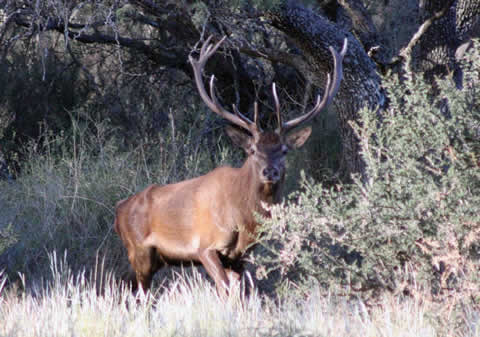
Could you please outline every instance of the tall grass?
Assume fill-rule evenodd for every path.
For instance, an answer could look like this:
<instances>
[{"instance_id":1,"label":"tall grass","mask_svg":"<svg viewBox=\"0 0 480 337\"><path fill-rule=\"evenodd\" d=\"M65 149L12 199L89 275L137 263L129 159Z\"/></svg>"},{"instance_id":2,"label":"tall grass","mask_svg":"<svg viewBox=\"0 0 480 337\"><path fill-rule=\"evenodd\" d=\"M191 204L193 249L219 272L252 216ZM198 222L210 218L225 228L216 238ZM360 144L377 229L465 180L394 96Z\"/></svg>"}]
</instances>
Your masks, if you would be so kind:
<instances>
[{"instance_id":1,"label":"tall grass","mask_svg":"<svg viewBox=\"0 0 480 337\"><path fill-rule=\"evenodd\" d=\"M127 147L107 120L93 120L80 114L81 117L72 117L72 131L68 133L54 134L45 129L40 138L26 145L24 152L26 156L21 173L15 181L0 183L0 265L11 278L19 271L33 278L48 275L48 253L54 250L61 251L68 250L68 262L72 269L81 270L95 264L96 256L105 256L108 267L120 273L124 272L128 265L123 247L113 230L113 222L116 202L133 194L153 183L164 184L178 181L205 173L221 162L230 161L230 152L220 145L215 149L206 149L201 122L195 125L184 134L177 130L174 124L156 139L139 139L134 147Z\"/></svg>"},{"instance_id":2,"label":"tall grass","mask_svg":"<svg viewBox=\"0 0 480 337\"><path fill-rule=\"evenodd\" d=\"M479 336L479 330L474 326L468 331L451 331L445 334L435 328L437 323L429 318L429 307L419 301L409 300L403 301L387 296L376 309L368 308L360 302L327 296L318 288L313 290L307 298L286 297L278 302L263 298L255 292L245 297L238 291L226 300L219 299L213 286L196 272L191 276L179 275L174 283L168 289L154 293L134 295L124 287L116 285L111 274L99 267L96 274L88 276L84 273L73 273L63 258L58 260L54 253L50 258L51 278L43 283L23 277L24 289L30 289L19 296L14 290L0 289L0 336L7 336L160 336L360 336L416 336ZM99 280L105 275L101 284L102 292L99 296Z\"/></svg>"}]
</instances>

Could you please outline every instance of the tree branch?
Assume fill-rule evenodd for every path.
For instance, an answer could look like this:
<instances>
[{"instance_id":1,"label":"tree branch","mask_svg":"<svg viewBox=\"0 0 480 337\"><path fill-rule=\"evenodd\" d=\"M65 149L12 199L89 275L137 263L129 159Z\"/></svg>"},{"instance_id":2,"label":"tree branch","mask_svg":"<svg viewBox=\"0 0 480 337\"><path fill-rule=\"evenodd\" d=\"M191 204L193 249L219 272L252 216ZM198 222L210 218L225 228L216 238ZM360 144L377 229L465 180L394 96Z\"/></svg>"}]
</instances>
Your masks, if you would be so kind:
<instances>
[{"instance_id":1,"label":"tree branch","mask_svg":"<svg viewBox=\"0 0 480 337\"><path fill-rule=\"evenodd\" d=\"M302 56L268 48L263 48L259 47L255 49L247 46L243 46L238 49L241 53L249 56L259 58L263 58L269 61L274 62L280 63L294 67L299 72L304 74L307 70L311 71L311 70L308 64L303 58Z\"/></svg>"},{"instance_id":2,"label":"tree branch","mask_svg":"<svg viewBox=\"0 0 480 337\"><path fill-rule=\"evenodd\" d=\"M45 25L35 25L23 18L18 14L15 19L16 23L20 26L28 28L32 28L36 31L55 31L64 35L70 39L87 44L97 43L102 44L118 45L124 47L140 51L153 61L153 62L167 66L177 66L182 63L186 63L186 55L180 58L177 53L165 50L164 48L155 47L145 43L138 39L134 39L115 35L109 35L96 31L90 34L83 31L75 31L71 29L83 29L91 27L91 25L66 23L62 19L54 18L48 18Z\"/></svg>"},{"instance_id":3,"label":"tree branch","mask_svg":"<svg viewBox=\"0 0 480 337\"><path fill-rule=\"evenodd\" d=\"M406 47L402 48L398 56L393 58L388 65L394 65L405 61L409 59L412 51L414 47L423 35L432 25L436 21L443 17L448 11L455 1L456 0L448 0L444 8L437 12L433 14L433 16L428 19L422 24L409 42Z\"/></svg>"}]
</instances>

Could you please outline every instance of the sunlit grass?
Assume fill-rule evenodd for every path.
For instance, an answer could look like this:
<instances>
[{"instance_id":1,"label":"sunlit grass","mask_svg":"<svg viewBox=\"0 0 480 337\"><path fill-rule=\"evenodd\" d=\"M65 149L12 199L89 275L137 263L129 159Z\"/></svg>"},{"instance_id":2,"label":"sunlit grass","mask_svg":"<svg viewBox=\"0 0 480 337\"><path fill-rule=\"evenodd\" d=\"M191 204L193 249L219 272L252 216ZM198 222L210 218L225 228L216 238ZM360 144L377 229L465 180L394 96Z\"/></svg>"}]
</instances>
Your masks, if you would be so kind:
<instances>
[{"instance_id":1,"label":"sunlit grass","mask_svg":"<svg viewBox=\"0 0 480 337\"><path fill-rule=\"evenodd\" d=\"M27 277L22 277L23 284L17 288L4 286L6 276L0 274L0 336L180 336L423 336L479 336L478 331L471 329L466 333L441 333L435 321L429 318L434 314L430 305L417 301L386 297L374 308L368 308L359 301L353 301L327 295L319 289L312 289L310 294L304 298L267 299L254 290L246 297L242 291L232 291L232 295L225 301L219 298L213 285L196 271L189 276L179 275L169 285L168 289L160 287L146 294L133 295L128 288L117 284L109 273L99 269L88 278L86 273L73 274L65 264L53 255L51 259L51 281L38 281L30 283Z\"/></svg>"}]
</instances>

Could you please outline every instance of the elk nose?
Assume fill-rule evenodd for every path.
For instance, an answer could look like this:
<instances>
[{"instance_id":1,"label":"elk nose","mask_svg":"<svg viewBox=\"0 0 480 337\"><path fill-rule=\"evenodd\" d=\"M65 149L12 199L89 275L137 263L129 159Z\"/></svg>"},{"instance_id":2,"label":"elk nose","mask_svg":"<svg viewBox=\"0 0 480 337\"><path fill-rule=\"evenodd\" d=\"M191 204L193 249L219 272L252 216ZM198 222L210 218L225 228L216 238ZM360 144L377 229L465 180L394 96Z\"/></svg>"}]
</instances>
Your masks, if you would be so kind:
<instances>
[{"instance_id":1,"label":"elk nose","mask_svg":"<svg viewBox=\"0 0 480 337\"><path fill-rule=\"evenodd\" d=\"M276 167L272 166L267 166L262 170L262 174L266 180L271 181L278 181L280 177L280 173L278 169Z\"/></svg>"}]
</instances>

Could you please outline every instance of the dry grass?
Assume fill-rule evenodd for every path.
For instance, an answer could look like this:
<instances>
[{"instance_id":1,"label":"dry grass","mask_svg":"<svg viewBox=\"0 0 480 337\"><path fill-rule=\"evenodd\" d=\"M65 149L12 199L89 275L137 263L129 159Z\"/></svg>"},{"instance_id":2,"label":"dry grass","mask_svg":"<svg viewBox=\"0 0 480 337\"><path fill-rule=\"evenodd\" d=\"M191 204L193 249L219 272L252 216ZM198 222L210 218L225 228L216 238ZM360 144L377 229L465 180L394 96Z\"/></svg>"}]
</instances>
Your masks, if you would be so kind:
<instances>
[{"instance_id":1,"label":"dry grass","mask_svg":"<svg viewBox=\"0 0 480 337\"><path fill-rule=\"evenodd\" d=\"M318 289L313 289L308 297L301 299L292 297L277 301L265 298L254 291L247 297L236 291L226 302L219 299L212 285L196 272L191 276L179 275L168 289L135 297L128 289L114 285L108 274L100 271L88 278L85 273L74 275L54 254L51 258L52 280L30 284L25 276L22 287L29 290L8 289L4 288L5 276L0 276L0 336L140 336L357 336L423 336L480 336L480 332L477 326L478 312L472 311L470 327L466 329L452 329L442 330L431 305L412 300L402 300L386 297L377 308L366 308L362 303L328 296ZM99 286L103 295L98 295ZM102 280L99 275L106 275Z\"/></svg>"}]
</instances>

